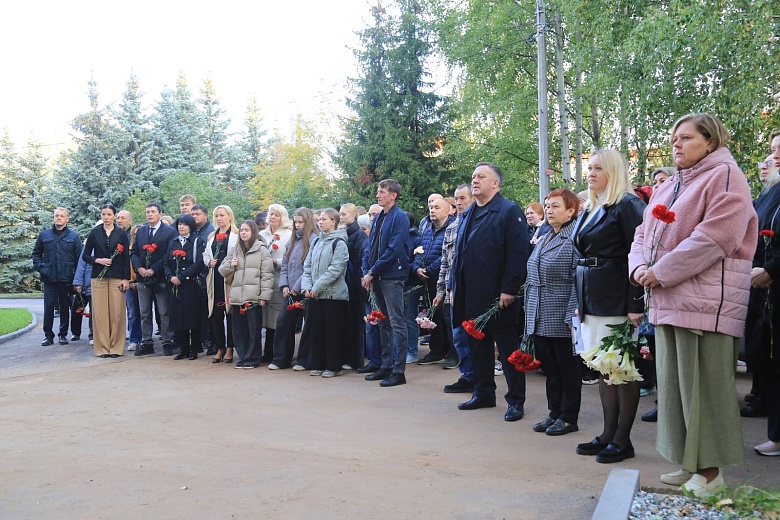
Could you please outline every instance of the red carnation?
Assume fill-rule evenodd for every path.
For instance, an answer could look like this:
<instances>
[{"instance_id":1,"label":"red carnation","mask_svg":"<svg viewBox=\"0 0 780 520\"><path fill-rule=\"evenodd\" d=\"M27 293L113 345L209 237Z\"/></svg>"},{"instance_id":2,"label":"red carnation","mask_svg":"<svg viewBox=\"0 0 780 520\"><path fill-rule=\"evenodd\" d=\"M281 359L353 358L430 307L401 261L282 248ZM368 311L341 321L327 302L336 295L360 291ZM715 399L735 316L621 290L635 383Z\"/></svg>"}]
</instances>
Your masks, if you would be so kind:
<instances>
[{"instance_id":1,"label":"red carnation","mask_svg":"<svg viewBox=\"0 0 780 520\"><path fill-rule=\"evenodd\" d=\"M278 234L274 234L273 237L273 238L275 241L279 241L280 240L280 236Z\"/></svg>"},{"instance_id":2,"label":"red carnation","mask_svg":"<svg viewBox=\"0 0 780 520\"><path fill-rule=\"evenodd\" d=\"M766 229L761 231L760 231L759 235L763 237L773 238L774 237L774 233L772 230Z\"/></svg>"},{"instance_id":3,"label":"red carnation","mask_svg":"<svg viewBox=\"0 0 780 520\"><path fill-rule=\"evenodd\" d=\"M294 310L295 307L291 304L288 304L286 308L287 308L287 311L291 311Z\"/></svg>"},{"instance_id":4,"label":"red carnation","mask_svg":"<svg viewBox=\"0 0 780 520\"><path fill-rule=\"evenodd\" d=\"M183 250L174 250L171 254L175 257L186 257L186 252Z\"/></svg>"},{"instance_id":5,"label":"red carnation","mask_svg":"<svg viewBox=\"0 0 780 520\"><path fill-rule=\"evenodd\" d=\"M123 253L124 249L124 246L122 244L118 244L117 246L117 250L118 254L119 254Z\"/></svg>"},{"instance_id":6,"label":"red carnation","mask_svg":"<svg viewBox=\"0 0 780 520\"><path fill-rule=\"evenodd\" d=\"M242 315L246 313L246 312L245 308L241 307L239 310L240 314L242 314Z\"/></svg>"},{"instance_id":7,"label":"red carnation","mask_svg":"<svg viewBox=\"0 0 780 520\"><path fill-rule=\"evenodd\" d=\"M675 212L669 210L666 206L662 204L658 204L653 208L652 212L652 216L660 221L665 223L670 224L674 222L676 217Z\"/></svg>"},{"instance_id":8,"label":"red carnation","mask_svg":"<svg viewBox=\"0 0 780 520\"><path fill-rule=\"evenodd\" d=\"M462 325L464 329L468 334L476 339L480 340L484 339L485 335L483 332L476 327L475 320L470 320L462 321Z\"/></svg>"},{"instance_id":9,"label":"red carnation","mask_svg":"<svg viewBox=\"0 0 780 520\"><path fill-rule=\"evenodd\" d=\"M272 249L274 250L278 250L279 248L279 246L275 243L272 244Z\"/></svg>"},{"instance_id":10,"label":"red carnation","mask_svg":"<svg viewBox=\"0 0 780 520\"><path fill-rule=\"evenodd\" d=\"M226 233L220 233L215 235L215 239L217 242L221 242L227 239L229 235Z\"/></svg>"}]
</instances>

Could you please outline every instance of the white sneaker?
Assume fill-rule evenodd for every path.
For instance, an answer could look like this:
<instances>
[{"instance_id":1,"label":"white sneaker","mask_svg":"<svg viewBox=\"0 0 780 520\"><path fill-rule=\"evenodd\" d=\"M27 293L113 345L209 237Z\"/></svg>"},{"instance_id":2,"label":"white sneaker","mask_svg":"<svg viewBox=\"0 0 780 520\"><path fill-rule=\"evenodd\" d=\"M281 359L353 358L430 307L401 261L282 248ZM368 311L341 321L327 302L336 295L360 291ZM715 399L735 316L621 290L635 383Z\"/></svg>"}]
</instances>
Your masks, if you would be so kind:
<instances>
[{"instance_id":1,"label":"white sneaker","mask_svg":"<svg viewBox=\"0 0 780 520\"><path fill-rule=\"evenodd\" d=\"M497 360L495 363L494 374L496 376L500 376L504 375L503 367L502 366L501 362Z\"/></svg>"},{"instance_id":2,"label":"white sneaker","mask_svg":"<svg viewBox=\"0 0 780 520\"><path fill-rule=\"evenodd\" d=\"M352 370L352 369L351 365L347 364L343 364L342 367L343 370Z\"/></svg>"},{"instance_id":3,"label":"white sneaker","mask_svg":"<svg viewBox=\"0 0 780 520\"><path fill-rule=\"evenodd\" d=\"M305 367L299 364L296 364L293 368L294 371L305 371L306 369Z\"/></svg>"},{"instance_id":4,"label":"white sneaker","mask_svg":"<svg viewBox=\"0 0 780 520\"><path fill-rule=\"evenodd\" d=\"M660 477L661 482L669 485L676 486L680 486L685 483L691 478L691 474L685 470L681 469L674 472L663 474Z\"/></svg>"},{"instance_id":5,"label":"white sneaker","mask_svg":"<svg viewBox=\"0 0 780 520\"><path fill-rule=\"evenodd\" d=\"M309 374L311 376L321 376L323 375L323 371L319 370L311 370Z\"/></svg>"},{"instance_id":6,"label":"white sneaker","mask_svg":"<svg viewBox=\"0 0 780 520\"><path fill-rule=\"evenodd\" d=\"M279 370L281 367L273 363L271 363L268 365L268 369L273 370Z\"/></svg>"},{"instance_id":7,"label":"white sneaker","mask_svg":"<svg viewBox=\"0 0 780 520\"><path fill-rule=\"evenodd\" d=\"M94 340L90 339L89 341L89 345L92 346L94 345Z\"/></svg>"},{"instance_id":8,"label":"white sneaker","mask_svg":"<svg viewBox=\"0 0 780 520\"><path fill-rule=\"evenodd\" d=\"M418 360L416 356L412 355L407 355L406 359L406 363L409 364L417 363Z\"/></svg>"},{"instance_id":9,"label":"white sneaker","mask_svg":"<svg viewBox=\"0 0 780 520\"><path fill-rule=\"evenodd\" d=\"M130 343L127 348L127 351L135 351L138 346L138 344L136 343Z\"/></svg>"},{"instance_id":10,"label":"white sneaker","mask_svg":"<svg viewBox=\"0 0 780 520\"><path fill-rule=\"evenodd\" d=\"M342 371L335 372L328 370L326 370L322 372L321 376L324 378L330 378L342 375Z\"/></svg>"},{"instance_id":11,"label":"white sneaker","mask_svg":"<svg viewBox=\"0 0 780 520\"><path fill-rule=\"evenodd\" d=\"M707 484L706 478L698 474L693 474L689 480L681 486L681 490L698 498L708 495L715 494L723 488L725 484L722 476L722 472L719 472L718 476Z\"/></svg>"},{"instance_id":12,"label":"white sneaker","mask_svg":"<svg viewBox=\"0 0 780 520\"><path fill-rule=\"evenodd\" d=\"M754 451L760 455L769 456L780 456L780 443L776 443L771 441L768 441L762 444L761 444L754 447Z\"/></svg>"}]
</instances>

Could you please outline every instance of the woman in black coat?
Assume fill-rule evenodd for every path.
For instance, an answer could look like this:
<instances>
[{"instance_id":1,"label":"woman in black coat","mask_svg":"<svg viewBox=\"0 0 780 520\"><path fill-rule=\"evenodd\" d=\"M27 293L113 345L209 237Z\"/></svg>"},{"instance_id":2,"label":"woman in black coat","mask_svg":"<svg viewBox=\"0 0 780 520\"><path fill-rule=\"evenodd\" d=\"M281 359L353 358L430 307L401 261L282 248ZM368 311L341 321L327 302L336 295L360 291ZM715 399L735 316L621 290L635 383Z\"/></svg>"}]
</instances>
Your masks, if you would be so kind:
<instances>
[{"instance_id":1,"label":"woman in black coat","mask_svg":"<svg viewBox=\"0 0 780 520\"><path fill-rule=\"evenodd\" d=\"M768 456L780 456L780 325L780 289L777 285L780 281L780 184L775 184L754 201L754 206L759 219L759 238L751 275L751 290L746 327L745 341L749 367L757 372L760 388L761 404L765 406L768 417L767 432L768 441L754 447L757 454ZM780 169L780 129L771 135L772 158L775 168Z\"/></svg>"},{"instance_id":2,"label":"woman in black coat","mask_svg":"<svg viewBox=\"0 0 780 520\"><path fill-rule=\"evenodd\" d=\"M206 301L205 289L199 285L198 274L206 269L202 259L206 244L194 234L197 225L191 215L180 215L172 226L178 230L179 235L170 241L165 264L165 275L171 291L169 325L174 332L174 341L180 348L180 352L173 358L177 361L186 357L191 360L197 359L197 351L201 349L201 317Z\"/></svg>"},{"instance_id":3,"label":"woman in black coat","mask_svg":"<svg viewBox=\"0 0 780 520\"><path fill-rule=\"evenodd\" d=\"M347 241L349 256L349 264L347 272L347 283L349 291L345 343L345 364L355 369L363 366L365 343L365 323L363 319L367 299L366 292L360 287L360 278L363 248L367 237L361 230L357 222L357 209L354 204L348 203L341 206L340 211L340 218L341 226L346 230L348 237Z\"/></svg>"},{"instance_id":4,"label":"woman in black coat","mask_svg":"<svg viewBox=\"0 0 780 520\"><path fill-rule=\"evenodd\" d=\"M630 284L628 272L628 256L636 228L642 221L645 204L634 194L629 178L627 161L619 152L612 150L596 150L591 155L588 170L589 199L575 226L572 239L580 258L576 269L575 280L583 341L587 350L600 346L602 338L613 334L608 324L620 324L629 319L638 327L644 311L643 293L644 289ZM604 418L603 432L591 441L577 446L577 453L583 455L597 455L596 462L607 463L618 462L634 456L634 449L629 438L640 397L640 384L636 381L623 384L608 384L602 375L599 379L600 394Z\"/></svg>"}]
</instances>

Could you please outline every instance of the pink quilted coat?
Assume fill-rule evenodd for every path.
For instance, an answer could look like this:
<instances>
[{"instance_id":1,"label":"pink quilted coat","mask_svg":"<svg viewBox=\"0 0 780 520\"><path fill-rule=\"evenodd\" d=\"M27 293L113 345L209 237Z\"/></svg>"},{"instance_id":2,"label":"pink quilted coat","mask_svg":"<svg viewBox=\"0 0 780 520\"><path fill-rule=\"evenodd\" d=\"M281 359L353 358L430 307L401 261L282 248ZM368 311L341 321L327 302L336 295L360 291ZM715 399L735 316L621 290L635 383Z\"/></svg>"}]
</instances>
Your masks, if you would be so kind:
<instances>
[{"instance_id":1,"label":"pink quilted coat","mask_svg":"<svg viewBox=\"0 0 780 520\"><path fill-rule=\"evenodd\" d=\"M758 236L757 217L751 203L751 193L744 175L727 148L721 147L689 169L678 170L674 178L668 179L653 195L645 211L643 223L637 228L629 257L629 274L644 264L652 265L660 286L653 288L649 303L649 321L656 325L668 325L721 333L736 337L743 336L750 288L750 273ZM652 209L659 204L664 204L677 214L672 224L664 224L652 216ZM672 202L678 184L676 199Z\"/></svg>"}]
</instances>

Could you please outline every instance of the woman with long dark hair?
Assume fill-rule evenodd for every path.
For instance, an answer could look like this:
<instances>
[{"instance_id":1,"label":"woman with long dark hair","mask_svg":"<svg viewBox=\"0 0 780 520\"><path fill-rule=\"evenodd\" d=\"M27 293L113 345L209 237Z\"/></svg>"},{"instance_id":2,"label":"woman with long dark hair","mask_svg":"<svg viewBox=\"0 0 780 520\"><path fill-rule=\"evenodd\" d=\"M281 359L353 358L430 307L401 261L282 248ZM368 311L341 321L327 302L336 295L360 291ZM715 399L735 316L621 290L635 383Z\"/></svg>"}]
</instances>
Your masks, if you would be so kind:
<instances>
[{"instance_id":1,"label":"woman with long dark hair","mask_svg":"<svg viewBox=\"0 0 780 520\"><path fill-rule=\"evenodd\" d=\"M272 295L273 289L273 263L267 247L259 235L257 226L253 220L244 220L239 229L239 240L236 246L228 252L219 269L221 275L227 279L232 277L228 300L233 316L233 339L235 352L238 357L235 368L253 369L259 366L263 353L261 332L262 328L263 310Z\"/></svg>"},{"instance_id":2,"label":"woman with long dark hair","mask_svg":"<svg viewBox=\"0 0 780 520\"><path fill-rule=\"evenodd\" d=\"M82 255L84 261L92 266L91 279L91 305L93 321L94 354L102 358L115 358L125 354L126 323L126 297L124 293L129 289L130 268L129 259L129 238L124 230L115 225L116 209L112 204L101 205L101 223L90 231Z\"/></svg>"},{"instance_id":3,"label":"woman with long dark hair","mask_svg":"<svg viewBox=\"0 0 780 520\"><path fill-rule=\"evenodd\" d=\"M317 235L317 231L311 209L301 207L295 211L293 217L294 232L285 252L282 265L279 281L280 288L287 304L282 306L278 314L274 344L274 358L267 368L274 370L291 367L295 346L295 331L299 320L306 312L300 302L304 299L301 285L304 261ZM302 337L300 342L297 363L302 366L308 364L308 342Z\"/></svg>"}]
</instances>

